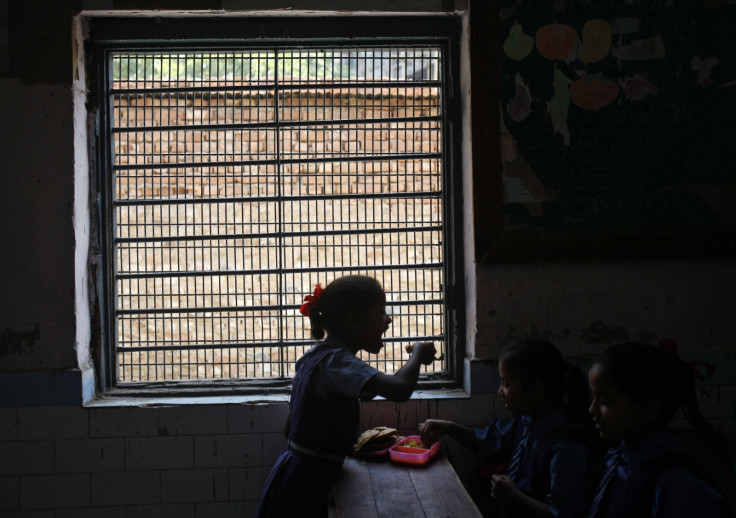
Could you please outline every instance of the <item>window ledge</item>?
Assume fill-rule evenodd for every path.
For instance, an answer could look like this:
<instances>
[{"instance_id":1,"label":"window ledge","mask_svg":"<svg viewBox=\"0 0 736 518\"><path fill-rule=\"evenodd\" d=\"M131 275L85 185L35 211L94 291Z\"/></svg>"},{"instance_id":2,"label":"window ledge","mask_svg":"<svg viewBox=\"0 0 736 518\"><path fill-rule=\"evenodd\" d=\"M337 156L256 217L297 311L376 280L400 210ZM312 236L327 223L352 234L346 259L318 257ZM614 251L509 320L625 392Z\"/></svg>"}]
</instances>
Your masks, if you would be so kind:
<instances>
[{"instance_id":1,"label":"window ledge","mask_svg":"<svg viewBox=\"0 0 736 518\"><path fill-rule=\"evenodd\" d=\"M278 394L241 395L228 395L165 397L140 397L120 395L110 396L104 395L86 402L84 406L92 408L107 407L160 407L194 405L259 405L289 403L289 393L280 393ZM470 399L470 394L464 390L458 389L440 389L416 390L409 400L466 399ZM386 399L379 396L372 401L381 401Z\"/></svg>"}]
</instances>

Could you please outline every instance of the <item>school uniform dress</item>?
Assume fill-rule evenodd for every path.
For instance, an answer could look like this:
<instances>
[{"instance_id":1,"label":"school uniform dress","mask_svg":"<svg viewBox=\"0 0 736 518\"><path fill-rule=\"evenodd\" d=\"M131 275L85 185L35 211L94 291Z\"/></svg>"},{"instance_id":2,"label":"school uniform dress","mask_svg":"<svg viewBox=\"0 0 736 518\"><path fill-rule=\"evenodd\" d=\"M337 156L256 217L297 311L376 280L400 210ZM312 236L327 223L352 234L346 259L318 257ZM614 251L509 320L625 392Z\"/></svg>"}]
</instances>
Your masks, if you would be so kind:
<instances>
[{"instance_id":1,"label":"school uniform dress","mask_svg":"<svg viewBox=\"0 0 736 518\"><path fill-rule=\"evenodd\" d=\"M521 491L534 499L549 504L552 516L564 518L585 518L590 508L594 485L598 472L598 463L591 451L578 440L579 433L576 427L569 422L566 411L560 410L533 422L530 416L511 419L496 419L487 427L476 429L476 442L480 451L490 457L505 453L510 459L504 474L510 477ZM501 505L499 509L499 515L509 518L521 516L511 508Z\"/></svg>"},{"instance_id":2,"label":"school uniform dress","mask_svg":"<svg viewBox=\"0 0 736 518\"><path fill-rule=\"evenodd\" d=\"M290 401L289 434L286 450L280 456L268 477L255 518L326 517L328 492L355 440L359 424L359 400L375 397L364 390L365 383L379 371L362 361L336 341L327 339L307 351L297 363Z\"/></svg>"},{"instance_id":3,"label":"school uniform dress","mask_svg":"<svg viewBox=\"0 0 736 518\"><path fill-rule=\"evenodd\" d=\"M623 442L620 446L609 449L605 459L602 474L589 516L591 518L708 518L724 516L725 505L723 496L697 475L697 463L679 447L675 434L670 430L650 438L630 444Z\"/></svg>"}]
</instances>

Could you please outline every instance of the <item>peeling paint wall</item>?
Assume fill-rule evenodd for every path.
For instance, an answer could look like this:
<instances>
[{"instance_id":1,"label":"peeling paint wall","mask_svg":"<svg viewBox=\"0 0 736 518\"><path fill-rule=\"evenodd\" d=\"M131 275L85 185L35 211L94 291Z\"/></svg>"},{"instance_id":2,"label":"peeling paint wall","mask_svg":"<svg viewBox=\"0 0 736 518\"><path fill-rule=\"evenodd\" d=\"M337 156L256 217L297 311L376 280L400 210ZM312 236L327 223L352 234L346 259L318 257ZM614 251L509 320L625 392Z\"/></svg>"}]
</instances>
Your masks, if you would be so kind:
<instances>
[{"instance_id":1,"label":"peeling paint wall","mask_svg":"<svg viewBox=\"0 0 736 518\"><path fill-rule=\"evenodd\" d=\"M5 184L0 193L2 260L3 310L0 314L0 332L9 337L7 343L38 328L37 336L19 349L8 344L2 348L0 371L13 371L75 368L89 363L89 356L75 353L75 346L89 341L89 320L80 320L81 328L75 327L75 309L90 304L82 291L89 281L79 276L89 232L84 226L86 185L76 185L73 178L87 167L79 150L85 146L84 115L72 113L73 95L83 95L81 83L73 86L74 58L72 17L79 9L90 8L91 2L33 2L9 2L10 36L10 77L0 77L0 109L4 138L0 140ZM684 261L655 260L590 263L552 263L505 265L468 266L467 294L477 293L477 303L469 300L468 348L471 356L491 360L507 340L530 334L552 338L570 355L592 356L609 343L626 339L657 340L666 337L676 338L685 350L699 352L733 350L736 343L736 318L731 308L736 307L736 267L733 260L700 260ZM222 2L157 3L162 8L197 9L217 8ZM388 8L418 9L417 2L365 2L365 10ZM108 1L96 4L94 8L136 9L144 7L141 2ZM427 8L438 10L465 6L465 2L437 1ZM264 8L256 2L229 2L227 9ZM305 8L292 2L270 2L271 8ZM335 8L328 2L309 2L310 7Z\"/></svg>"},{"instance_id":2,"label":"peeling paint wall","mask_svg":"<svg viewBox=\"0 0 736 518\"><path fill-rule=\"evenodd\" d=\"M708 260L662 260L485 266L478 269L478 317L479 321L477 354L481 357L494 357L500 345L515 338L531 335L547 338L559 345L567 355L592 358L610 344L626 341L644 341L656 343L665 337L677 340L682 354L736 351L736 262L732 259Z\"/></svg>"},{"instance_id":3,"label":"peeling paint wall","mask_svg":"<svg viewBox=\"0 0 736 518\"><path fill-rule=\"evenodd\" d=\"M38 328L35 340L27 340L25 347L0 355L0 371L61 369L76 367L74 347L74 271L73 264L74 238L71 225L73 206L73 160L71 115L72 101L70 88L66 85L24 84L18 79L0 78L0 118L3 128L3 137L0 141L0 154L2 161L3 187L0 191L0 240L3 252L0 260L2 303L0 314L0 333L19 335Z\"/></svg>"}]
</instances>

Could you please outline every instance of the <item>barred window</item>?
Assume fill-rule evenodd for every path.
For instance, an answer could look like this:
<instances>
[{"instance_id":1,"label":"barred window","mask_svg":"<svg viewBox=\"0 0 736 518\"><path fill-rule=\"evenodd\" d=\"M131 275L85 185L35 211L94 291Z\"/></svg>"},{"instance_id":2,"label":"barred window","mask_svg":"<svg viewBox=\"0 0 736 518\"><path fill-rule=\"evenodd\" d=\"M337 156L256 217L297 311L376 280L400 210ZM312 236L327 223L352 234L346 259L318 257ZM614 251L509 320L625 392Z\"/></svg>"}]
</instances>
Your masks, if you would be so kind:
<instances>
[{"instance_id":1,"label":"barred window","mask_svg":"<svg viewBox=\"0 0 736 518\"><path fill-rule=\"evenodd\" d=\"M294 375L295 362L312 344L308 320L298 312L303 299L319 283L323 286L349 272L373 276L383 285L392 322L381 354L361 357L387 374L397 371L408 357L404 346L416 340L433 340L440 354L425 370L424 381L453 379L456 324L449 314L457 309L448 302L448 284L455 275L456 253L450 246L454 222L451 144L452 117L447 100L451 89L447 42L440 40L411 38L384 45L350 40L281 42L273 46L244 40L237 45L197 41L172 49L142 45L102 45L101 80L104 159L100 160L101 232L105 261L104 330L109 386L120 387L220 380L285 380Z\"/></svg>"}]
</instances>

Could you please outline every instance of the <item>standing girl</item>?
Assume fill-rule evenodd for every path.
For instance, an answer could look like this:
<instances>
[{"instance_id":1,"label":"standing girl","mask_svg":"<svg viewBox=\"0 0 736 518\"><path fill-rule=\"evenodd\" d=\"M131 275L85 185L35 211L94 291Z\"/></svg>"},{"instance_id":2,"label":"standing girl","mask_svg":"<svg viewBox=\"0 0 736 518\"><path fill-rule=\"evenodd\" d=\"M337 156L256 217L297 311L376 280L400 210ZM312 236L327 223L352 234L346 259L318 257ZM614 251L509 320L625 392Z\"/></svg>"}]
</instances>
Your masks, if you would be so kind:
<instances>
[{"instance_id":1,"label":"standing girl","mask_svg":"<svg viewBox=\"0 0 736 518\"><path fill-rule=\"evenodd\" d=\"M508 517L584 517L589 509L598 464L592 452L581 442L593 427L586 410L589 404L588 389L582 371L564 360L558 349L552 344L544 340L528 339L504 349L499 360L500 385L498 393L511 415L511 419L496 418L489 426L473 429L449 421L429 420L418 427L424 441L430 444L443 434L447 434L469 447L477 449L484 458L509 460L505 470L491 477L491 494L500 505L498 514ZM478 507L487 507L481 500ZM486 508L484 513L494 512Z\"/></svg>"},{"instance_id":2,"label":"standing girl","mask_svg":"<svg viewBox=\"0 0 736 518\"><path fill-rule=\"evenodd\" d=\"M382 337L392 321L386 313L386 297L381 285L372 277L351 275L336 279L323 290L317 284L314 294L306 297L300 311L310 318L312 337L320 341L297 361L290 402L290 413L287 424L287 447L275 464L267 480L256 514L256 518L326 517L328 510L328 493L333 480L341 469L343 460L352 448L359 427L359 402L379 395L394 401L408 400L416 386L421 366L431 364L437 351L431 342L416 343L411 356L404 366L393 375L384 374L355 357L359 349L376 355L383 347Z\"/></svg>"},{"instance_id":3,"label":"standing girl","mask_svg":"<svg viewBox=\"0 0 736 518\"><path fill-rule=\"evenodd\" d=\"M698 464L679 448L674 432L667 430L667 424L675 414L681 403L688 380L683 377L687 374L668 353L655 346L641 343L627 343L614 346L605 351L588 372L593 396L590 412L601 437L617 443L606 455L603 471L589 516L593 518L623 518L652 517L656 518L697 517L707 518L724 516L725 505L722 496L703 480Z\"/></svg>"}]
</instances>

